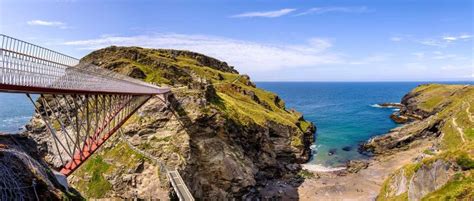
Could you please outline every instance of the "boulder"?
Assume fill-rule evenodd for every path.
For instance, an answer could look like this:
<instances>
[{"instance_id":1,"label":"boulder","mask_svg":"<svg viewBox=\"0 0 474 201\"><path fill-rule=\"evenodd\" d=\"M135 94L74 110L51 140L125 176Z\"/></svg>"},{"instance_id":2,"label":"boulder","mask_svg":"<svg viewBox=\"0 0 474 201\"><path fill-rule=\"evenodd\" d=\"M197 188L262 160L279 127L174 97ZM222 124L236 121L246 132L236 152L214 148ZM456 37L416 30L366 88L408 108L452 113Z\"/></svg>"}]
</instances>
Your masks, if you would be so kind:
<instances>
[{"instance_id":1,"label":"boulder","mask_svg":"<svg viewBox=\"0 0 474 201\"><path fill-rule=\"evenodd\" d=\"M347 170L348 172L352 173L356 173L360 171L362 169L364 169L368 167L369 163L368 161L356 160L351 160L346 164Z\"/></svg>"}]
</instances>

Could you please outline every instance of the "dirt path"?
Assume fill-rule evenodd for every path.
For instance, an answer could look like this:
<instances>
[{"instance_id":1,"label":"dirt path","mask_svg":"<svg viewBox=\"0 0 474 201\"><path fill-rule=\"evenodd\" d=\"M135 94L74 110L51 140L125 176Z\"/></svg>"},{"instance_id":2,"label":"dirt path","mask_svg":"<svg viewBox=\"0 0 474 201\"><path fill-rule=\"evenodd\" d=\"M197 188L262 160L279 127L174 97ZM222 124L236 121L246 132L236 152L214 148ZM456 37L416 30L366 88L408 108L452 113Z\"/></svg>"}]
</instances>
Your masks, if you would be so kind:
<instances>
[{"instance_id":1,"label":"dirt path","mask_svg":"<svg viewBox=\"0 0 474 201\"><path fill-rule=\"evenodd\" d=\"M371 161L369 167L354 174L349 174L345 176L338 176L334 173L317 173L321 178L306 179L298 190L300 200L374 200L379 192L384 180L388 177L390 173L400 168L404 165L411 162L427 148L431 145L431 142L424 142L416 147L387 156L379 157Z\"/></svg>"},{"instance_id":2,"label":"dirt path","mask_svg":"<svg viewBox=\"0 0 474 201\"><path fill-rule=\"evenodd\" d=\"M469 106L466 108L466 112L470 121L474 123L474 118L472 113L470 113L470 108L471 106L469 102L463 102L465 103Z\"/></svg>"},{"instance_id":3,"label":"dirt path","mask_svg":"<svg viewBox=\"0 0 474 201\"><path fill-rule=\"evenodd\" d=\"M452 123L459 133L463 143L464 141L465 143L464 133L462 129L462 128L459 127L456 122L456 118L452 118Z\"/></svg>"}]
</instances>

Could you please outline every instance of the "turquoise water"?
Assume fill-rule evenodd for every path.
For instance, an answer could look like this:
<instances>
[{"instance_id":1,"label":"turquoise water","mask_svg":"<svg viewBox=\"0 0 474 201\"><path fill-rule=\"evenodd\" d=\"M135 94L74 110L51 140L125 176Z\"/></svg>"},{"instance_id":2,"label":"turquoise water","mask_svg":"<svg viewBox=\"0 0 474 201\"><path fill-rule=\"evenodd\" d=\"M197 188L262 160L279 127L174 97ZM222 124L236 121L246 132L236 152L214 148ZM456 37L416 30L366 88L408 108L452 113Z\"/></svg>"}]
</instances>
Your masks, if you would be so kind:
<instances>
[{"instance_id":1,"label":"turquoise water","mask_svg":"<svg viewBox=\"0 0 474 201\"><path fill-rule=\"evenodd\" d=\"M32 104L26 96L25 94L16 94L0 93L0 132L9 133L15 133L22 129L32 116L34 112L34 108Z\"/></svg>"},{"instance_id":2,"label":"turquoise water","mask_svg":"<svg viewBox=\"0 0 474 201\"><path fill-rule=\"evenodd\" d=\"M287 108L294 108L303 113L306 119L316 123L317 128L316 139L313 151L313 157L310 163L328 167L335 167L344 165L348 160L368 158L367 154L361 154L358 150L359 144L376 135L383 134L397 126L389 117L394 109L388 108L378 108L373 104L388 102L399 102L404 95L412 89L421 83L408 82L394 83L396 82L372 83L324 83L316 82L312 83L304 82L258 82L257 86L277 93L286 102Z\"/></svg>"}]
</instances>

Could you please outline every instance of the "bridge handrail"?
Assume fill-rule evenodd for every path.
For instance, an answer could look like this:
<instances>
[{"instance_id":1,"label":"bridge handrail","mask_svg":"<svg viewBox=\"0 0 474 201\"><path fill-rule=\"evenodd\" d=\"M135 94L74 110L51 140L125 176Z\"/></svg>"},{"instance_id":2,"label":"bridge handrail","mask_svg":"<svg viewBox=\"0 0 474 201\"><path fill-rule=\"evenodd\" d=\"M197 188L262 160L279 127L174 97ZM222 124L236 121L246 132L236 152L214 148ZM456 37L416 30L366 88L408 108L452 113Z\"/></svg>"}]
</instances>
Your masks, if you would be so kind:
<instances>
[{"instance_id":1,"label":"bridge handrail","mask_svg":"<svg viewBox=\"0 0 474 201\"><path fill-rule=\"evenodd\" d=\"M137 152L143 155L151 160L157 165L159 165L160 169L160 173L164 170L168 179L171 183L173 188L177 195L180 201L194 201L194 199L188 188L182 178L180 174L176 169L172 169L166 166L164 162L160 159L142 150L131 144L131 142L126 139L122 134L119 138L123 141L132 149Z\"/></svg>"},{"instance_id":2,"label":"bridge handrail","mask_svg":"<svg viewBox=\"0 0 474 201\"><path fill-rule=\"evenodd\" d=\"M1 39L1 43L0 47L5 50L8 50L16 52L38 58L50 61L61 64L67 66L73 66L79 64L79 59L51 50L47 48L41 47L37 45L18 39L2 34L0 34Z\"/></svg>"},{"instance_id":3,"label":"bridge handrail","mask_svg":"<svg viewBox=\"0 0 474 201\"><path fill-rule=\"evenodd\" d=\"M97 66L92 64L85 64L73 57L17 39L1 34L0 35L0 84L4 90L15 91L48 92L52 93L56 91L62 93L70 92L79 93L106 93L115 94L119 93L136 94L159 94L169 92L168 88L161 88Z\"/></svg>"}]
</instances>

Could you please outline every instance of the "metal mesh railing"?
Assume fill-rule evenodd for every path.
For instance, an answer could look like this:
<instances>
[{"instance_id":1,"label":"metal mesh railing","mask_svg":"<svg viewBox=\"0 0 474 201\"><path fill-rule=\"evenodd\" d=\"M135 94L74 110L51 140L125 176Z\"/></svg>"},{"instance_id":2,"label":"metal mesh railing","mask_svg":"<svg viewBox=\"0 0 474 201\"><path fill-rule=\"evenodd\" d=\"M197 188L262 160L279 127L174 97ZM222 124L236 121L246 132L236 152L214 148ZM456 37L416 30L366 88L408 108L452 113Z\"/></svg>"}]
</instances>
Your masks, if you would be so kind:
<instances>
[{"instance_id":1,"label":"metal mesh railing","mask_svg":"<svg viewBox=\"0 0 474 201\"><path fill-rule=\"evenodd\" d=\"M73 93L77 94L86 93L130 94L157 94L166 93L168 89L155 86L114 72L91 64L81 64L78 59L23 41L4 35L0 34L0 82L1 86L0 91L14 91L35 93Z\"/></svg>"}]
</instances>

